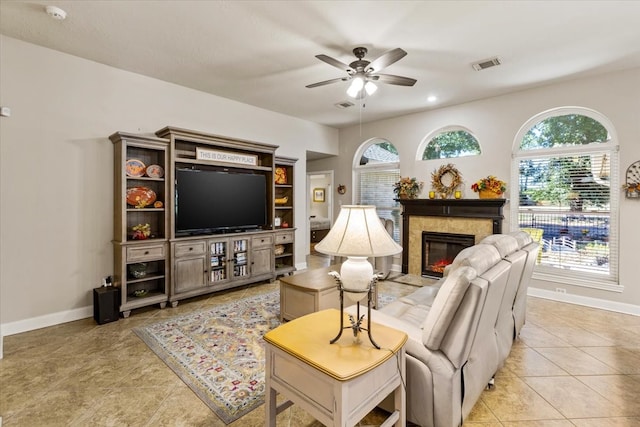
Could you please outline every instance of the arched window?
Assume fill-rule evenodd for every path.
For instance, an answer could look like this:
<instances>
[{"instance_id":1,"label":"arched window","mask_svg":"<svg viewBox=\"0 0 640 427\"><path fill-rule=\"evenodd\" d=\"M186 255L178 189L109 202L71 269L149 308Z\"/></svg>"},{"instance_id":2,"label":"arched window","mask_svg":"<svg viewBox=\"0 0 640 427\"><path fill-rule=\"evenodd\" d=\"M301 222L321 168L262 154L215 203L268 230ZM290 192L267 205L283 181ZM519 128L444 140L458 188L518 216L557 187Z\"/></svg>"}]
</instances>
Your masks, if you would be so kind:
<instances>
[{"instance_id":1,"label":"arched window","mask_svg":"<svg viewBox=\"0 0 640 427\"><path fill-rule=\"evenodd\" d=\"M466 156L479 155L481 152L480 146L476 138L468 131L457 127L440 130L434 137L429 140L424 149L422 156L422 160L438 159L462 157Z\"/></svg>"},{"instance_id":2,"label":"arched window","mask_svg":"<svg viewBox=\"0 0 640 427\"><path fill-rule=\"evenodd\" d=\"M618 224L616 214L619 199L618 144L612 134L612 126L605 117L593 111L580 108L562 108L543 113L530 120L521 130L516 138L515 144L512 182L518 182L518 204L512 204L512 224L517 224L519 228L540 236L542 249L536 269L537 276L551 280L605 289L619 290L618 279Z\"/></svg>"},{"instance_id":3,"label":"arched window","mask_svg":"<svg viewBox=\"0 0 640 427\"><path fill-rule=\"evenodd\" d=\"M377 137L362 144L354 157L354 167L355 203L363 205L375 205L379 216L386 219L394 220L394 241L400 242L400 225L401 207L395 200L395 195L392 185L400 179L399 159L398 152L393 144L386 140Z\"/></svg>"}]
</instances>

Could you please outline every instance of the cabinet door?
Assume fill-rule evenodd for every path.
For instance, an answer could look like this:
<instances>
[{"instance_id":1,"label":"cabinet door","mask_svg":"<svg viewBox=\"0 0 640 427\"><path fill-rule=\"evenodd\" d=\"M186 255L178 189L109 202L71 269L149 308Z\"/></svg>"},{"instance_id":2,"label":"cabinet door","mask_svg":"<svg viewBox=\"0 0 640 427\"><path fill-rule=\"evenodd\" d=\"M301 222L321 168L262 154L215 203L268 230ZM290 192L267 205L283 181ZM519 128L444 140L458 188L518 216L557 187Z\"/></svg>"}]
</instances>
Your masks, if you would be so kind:
<instances>
[{"instance_id":1,"label":"cabinet door","mask_svg":"<svg viewBox=\"0 0 640 427\"><path fill-rule=\"evenodd\" d=\"M175 261L174 270L174 292L176 294L199 288L206 286L206 272L207 268L206 263L206 257L178 259Z\"/></svg>"},{"instance_id":2,"label":"cabinet door","mask_svg":"<svg viewBox=\"0 0 640 427\"><path fill-rule=\"evenodd\" d=\"M249 239L232 239L231 242L233 254L233 279L248 278L250 274L249 265Z\"/></svg>"},{"instance_id":3,"label":"cabinet door","mask_svg":"<svg viewBox=\"0 0 640 427\"><path fill-rule=\"evenodd\" d=\"M254 276L265 274L270 274L273 270L273 251L271 247L255 249L252 252L252 269L251 273L253 277Z\"/></svg>"}]
</instances>

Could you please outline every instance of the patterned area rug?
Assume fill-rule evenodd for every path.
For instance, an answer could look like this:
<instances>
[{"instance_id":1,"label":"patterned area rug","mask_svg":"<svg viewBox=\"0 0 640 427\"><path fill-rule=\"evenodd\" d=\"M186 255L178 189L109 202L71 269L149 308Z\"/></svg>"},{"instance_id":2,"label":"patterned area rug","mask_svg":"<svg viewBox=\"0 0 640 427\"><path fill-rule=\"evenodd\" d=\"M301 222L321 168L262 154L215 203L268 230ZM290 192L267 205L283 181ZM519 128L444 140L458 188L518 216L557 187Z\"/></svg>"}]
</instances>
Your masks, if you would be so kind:
<instances>
[{"instance_id":1,"label":"patterned area rug","mask_svg":"<svg viewBox=\"0 0 640 427\"><path fill-rule=\"evenodd\" d=\"M264 378L265 366L264 344L263 337L265 333L279 325L279 292L275 291L258 296L248 297L207 309L169 319L153 324L133 329L136 334L178 375L223 422L229 424L256 408L264 402L265 382ZM387 295L379 294L379 305L384 306L396 298Z\"/></svg>"}]
</instances>

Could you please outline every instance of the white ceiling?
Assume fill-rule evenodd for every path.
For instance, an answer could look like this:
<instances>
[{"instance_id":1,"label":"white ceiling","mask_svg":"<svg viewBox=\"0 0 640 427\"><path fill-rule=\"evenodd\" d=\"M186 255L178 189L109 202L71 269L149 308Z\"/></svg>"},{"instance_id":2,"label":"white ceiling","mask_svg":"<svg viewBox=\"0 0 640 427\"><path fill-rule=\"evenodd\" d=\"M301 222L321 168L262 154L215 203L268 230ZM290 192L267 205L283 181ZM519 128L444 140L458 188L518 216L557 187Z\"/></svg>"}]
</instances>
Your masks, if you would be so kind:
<instances>
[{"instance_id":1,"label":"white ceiling","mask_svg":"<svg viewBox=\"0 0 640 427\"><path fill-rule=\"evenodd\" d=\"M1 0L0 5L0 33L8 36L119 68L311 121L338 127L485 98L563 80L640 66L640 1L194 1L110 1L21 1ZM341 71L315 58L316 54L326 54L347 64L356 59L350 51L359 45L370 49L366 59L372 60L391 48L401 47L409 54L381 72L418 79L414 87L379 85L378 92L365 100L363 111L357 106L341 110L333 105L346 100L347 81L308 90L304 85L343 76ZM479 72L472 69L471 63L498 55L503 65ZM45 4L58 6L68 13L66 21L55 21L44 12ZM434 104L427 101L429 94L439 97Z\"/></svg>"}]
</instances>

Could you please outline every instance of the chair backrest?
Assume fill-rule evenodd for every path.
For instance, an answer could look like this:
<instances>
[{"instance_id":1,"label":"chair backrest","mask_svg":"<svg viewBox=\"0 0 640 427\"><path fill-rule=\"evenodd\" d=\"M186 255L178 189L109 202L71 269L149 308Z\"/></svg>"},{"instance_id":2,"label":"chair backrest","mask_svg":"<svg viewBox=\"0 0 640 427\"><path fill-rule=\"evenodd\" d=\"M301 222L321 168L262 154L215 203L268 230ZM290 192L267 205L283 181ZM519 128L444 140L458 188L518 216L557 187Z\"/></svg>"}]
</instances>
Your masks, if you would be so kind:
<instances>
[{"instance_id":1,"label":"chair backrest","mask_svg":"<svg viewBox=\"0 0 640 427\"><path fill-rule=\"evenodd\" d=\"M466 362L463 367L463 376L465 395L462 402L462 414L466 417L484 389L499 367L500 361L495 327L499 313L502 300L508 279L510 264L502 259L496 246L479 243L471 247L463 249L456 257L452 264L453 268L460 266L468 266L475 269L478 275L471 283L485 283L487 291L480 314L475 334L471 339L471 345Z\"/></svg>"},{"instance_id":2,"label":"chair backrest","mask_svg":"<svg viewBox=\"0 0 640 427\"><path fill-rule=\"evenodd\" d=\"M483 293L481 289L468 292L471 283L477 276L475 270L469 267L461 267L453 270L443 282L423 323L423 344L432 351L441 350L457 369L466 361L470 345L470 340L468 336L474 332L477 324L477 317L482 306L478 299ZM475 305L478 309L472 309Z\"/></svg>"},{"instance_id":3,"label":"chair backrest","mask_svg":"<svg viewBox=\"0 0 640 427\"><path fill-rule=\"evenodd\" d=\"M531 241L538 243L539 247L542 243L544 230L537 228L521 228L520 231L525 233L529 235ZM542 252L538 250L537 254L536 263L540 264L541 260ZM518 232L510 233L510 234L514 235L518 234ZM523 248L526 245L522 245ZM531 243L530 241L526 244Z\"/></svg>"},{"instance_id":4,"label":"chair backrest","mask_svg":"<svg viewBox=\"0 0 640 427\"><path fill-rule=\"evenodd\" d=\"M495 326L497 337L499 359L501 367L509 354L514 340L514 332L515 328L514 323L513 308L517 292L521 282L523 271L527 257L527 253L519 249L519 242L514 236L503 234L495 234L486 237L480 243L493 245L499 252L503 260L507 261L510 265L509 273L507 283L504 292Z\"/></svg>"},{"instance_id":5,"label":"chair backrest","mask_svg":"<svg viewBox=\"0 0 640 427\"><path fill-rule=\"evenodd\" d=\"M459 279L459 269L464 268L471 268L475 273L476 277L471 280L471 285L476 292L476 297L465 302L465 307L471 306L475 308L468 313L471 318L460 314L456 321L451 323L451 328L446 333L446 337L441 337L438 348L443 351L456 367L460 367L467 361L472 350L472 346L480 327L488 328L483 324L488 323L488 317L485 311L488 305L490 311L495 311L497 317L497 308L500 304L486 301L491 290L489 282L480 277L492 268L501 259L498 251L491 245L475 245L464 249L458 254L450 266L449 272L439 290L434 301L434 305L438 299L442 300L449 297L446 293L441 296L443 288L453 274L455 273L454 279ZM493 358L497 359L497 350L494 330L495 317L492 318L490 329L490 346L495 349ZM423 341L426 346L431 349L432 342L427 339L428 328L425 326L424 330ZM430 316L439 316L438 310L432 314L433 304L425 322L430 321ZM487 335L489 332L482 332Z\"/></svg>"},{"instance_id":6,"label":"chair backrest","mask_svg":"<svg viewBox=\"0 0 640 427\"><path fill-rule=\"evenodd\" d=\"M522 230L518 231L508 233L508 236L509 235L515 238L518 244L518 248L521 249L525 246L534 241L531 234L526 232ZM540 239L542 235L542 233L541 232L540 235Z\"/></svg>"},{"instance_id":7,"label":"chair backrest","mask_svg":"<svg viewBox=\"0 0 640 427\"><path fill-rule=\"evenodd\" d=\"M515 297L513 306L514 330L514 338L517 337L525 323L526 319L526 307L527 291L535 265L539 258L540 244L529 237L529 239L521 235L530 236L528 232L521 231L509 233L516 238L522 246L520 249L527 254L517 292Z\"/></svg>"}]
</instances>

